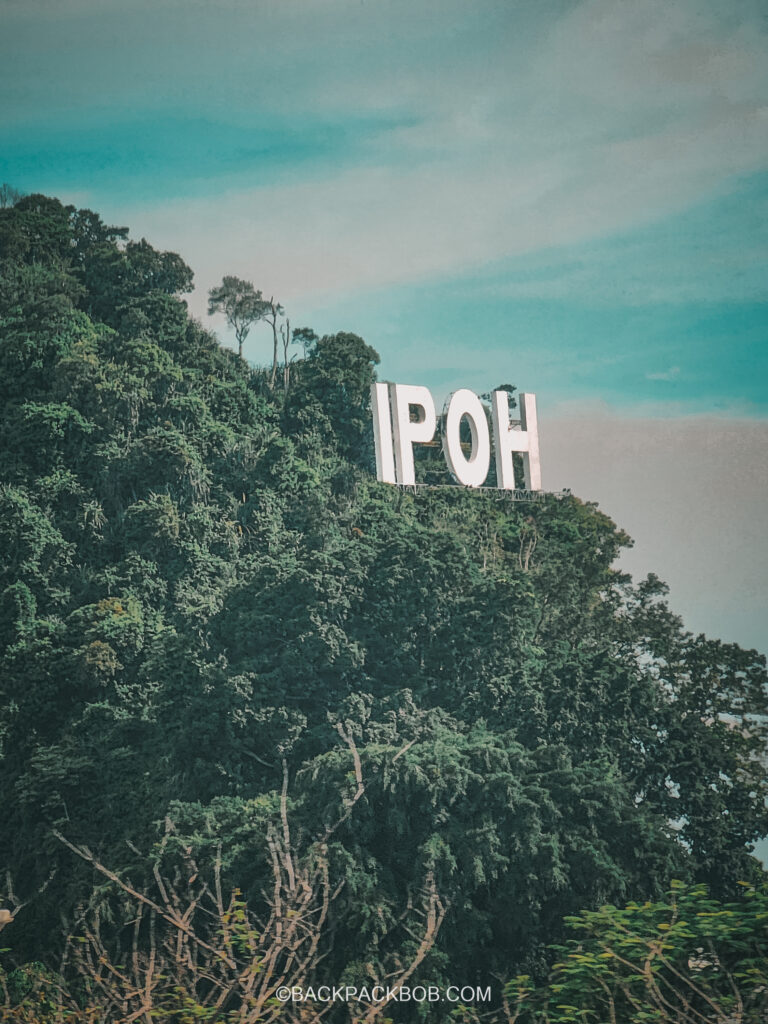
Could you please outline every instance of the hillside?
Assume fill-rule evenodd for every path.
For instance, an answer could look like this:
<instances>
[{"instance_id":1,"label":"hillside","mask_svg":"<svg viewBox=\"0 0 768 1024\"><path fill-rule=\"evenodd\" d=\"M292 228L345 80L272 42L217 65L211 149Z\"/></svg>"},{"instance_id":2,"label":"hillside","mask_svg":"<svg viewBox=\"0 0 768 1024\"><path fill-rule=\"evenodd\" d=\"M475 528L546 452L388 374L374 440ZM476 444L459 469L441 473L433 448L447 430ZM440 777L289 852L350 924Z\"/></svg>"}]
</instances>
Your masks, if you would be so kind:
<instances>
[{"instance_id":1,"label":"hillside","mask_svg":"<svg viewBox=\"0 0 768 1024\"><path fill-rule=\"evenodd\" d=\"M688 632L664 602L665 587L655 576L637 584L611 567L627 536L595 506L574 496L528 504L457 488L402 490L374 480L369 400L378 354L354 333L338 333L293 348L290 377L251 367L189 316L183 299L193 275L182 259L54 199L31 195L0 211L0 789L3 803L0 867L22 909L3 935L5 967L29 960L57 966L66 941L100 905L104 947L117 950L128 915L101 873L72 846L149 893L154 863L183 874L188 858L254 906L267 900L277 869L292 894L302 869L328 900L310 975L328 981L377 977L417 959L426 935L431 939L412 976L474 983L544 966L545 945L561 937L563 916L602 903L659 896L673 878L706 883L723 898L762 873L750 845L768 830L765 774L756 756L766 737L753 716L768 714L764 657Z\"/></svg>"}]
</instances>

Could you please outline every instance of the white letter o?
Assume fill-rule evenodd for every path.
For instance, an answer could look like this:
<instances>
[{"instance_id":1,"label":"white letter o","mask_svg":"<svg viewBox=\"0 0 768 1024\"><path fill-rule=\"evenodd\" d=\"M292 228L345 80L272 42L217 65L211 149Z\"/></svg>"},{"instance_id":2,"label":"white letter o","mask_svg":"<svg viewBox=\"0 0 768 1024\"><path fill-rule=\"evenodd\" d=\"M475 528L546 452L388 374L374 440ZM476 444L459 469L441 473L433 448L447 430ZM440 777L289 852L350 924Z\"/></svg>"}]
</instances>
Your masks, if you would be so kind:
<instances>
[{"instance_id":1,"label":"white letter o","mask_svg":"<svg viewBox=\"0 0 768 1024\"><path fill-rule=\"evenodd\" d=\"M487 477L491 454L489 429L485 411L478 397L469 389L460 389L451 395L445 421L443 440L443 448L447 464L458 481L465 486L478 487L482 485ZM468 420L472 437L470 458L466 458L461 448L460 437L460 425L464 416Z\"/></svg>"}]
</instances>

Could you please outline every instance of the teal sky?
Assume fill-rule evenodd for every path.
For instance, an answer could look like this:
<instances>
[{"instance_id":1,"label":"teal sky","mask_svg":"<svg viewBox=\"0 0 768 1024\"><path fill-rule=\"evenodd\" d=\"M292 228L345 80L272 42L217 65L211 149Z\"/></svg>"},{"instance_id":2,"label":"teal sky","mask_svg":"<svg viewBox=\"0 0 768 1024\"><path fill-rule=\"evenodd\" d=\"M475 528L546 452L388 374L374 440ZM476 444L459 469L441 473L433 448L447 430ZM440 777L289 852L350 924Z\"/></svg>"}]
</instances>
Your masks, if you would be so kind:
<instances>
[{"instance_id":1,"label":"teal sky","mask_svg":"<svg viewBox=\"0 0 768 1024\"><path fill-rule=\"evenodd\" d=\"M574 486L589 478L590 494L617 515L645 509L636 523L623 521L639 539L632 568L668 576L674 603L692 627L766 648L768 547L755 538L754 522L765 523L768 422L768 12L764 0L215 0L0 0L0 181L96 209L107 219L183 255L197 276L189 307L205 321L205 293L227 273L244 277L285 304L294 325L358 332L382 354L382 377L431 386L439 396L461 386L483 391L505 381L536 392L552 447L544 455L545 486ZM679 498L664 513L641 500L655 466L626 479L622 467L642 448L645 425L670 423L664 487ZM712 495L705 533L694 543L686 518L685 487L704 464L732 489ZM590 458L568 447L580 424L624 441ZM254 362L268 361L271 341L255 328L244 352ZM702 566L712 563L708 603Z\"/></svg>"},{"instance_id":2,"label":"teal sky","mask_svg":"<svg viewBox=\"0 0 768 1024\"><path fill-rule=\"evenodd\" d=\"M296 323L357 331L382 352L384 372L402 379L414 373L439 390L511 380L538 391L551 407L576 396L605 401L620 411L661 415L702 412L753 417L768 415L768 307L765 300L768 206L768 28L764 3L615 0L508 2L441 0L221 0L215 1L3 0L0 10L0 180L90 206L184 255L198 275L191 308L202 317L206 289L225 273L235 273L282 297ZM247 355L266 359L266 340L254 332Z\"/></svg>"}]
</instances>

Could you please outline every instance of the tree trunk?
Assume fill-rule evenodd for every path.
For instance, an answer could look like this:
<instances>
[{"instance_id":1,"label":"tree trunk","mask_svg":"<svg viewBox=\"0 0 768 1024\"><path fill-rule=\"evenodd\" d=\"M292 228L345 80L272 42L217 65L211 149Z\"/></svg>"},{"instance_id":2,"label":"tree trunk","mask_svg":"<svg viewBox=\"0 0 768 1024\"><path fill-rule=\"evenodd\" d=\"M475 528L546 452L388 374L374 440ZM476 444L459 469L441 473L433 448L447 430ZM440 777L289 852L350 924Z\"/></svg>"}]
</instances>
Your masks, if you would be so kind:
<instances>
[{"instance_id":1,"label":"tree trunk","mask_svg":"<svg viewBox=\"0 0 768 1024\"><path fill-rule=\"evenodd\" d=\"M270 301L272 315L271 323L273 334L273 363L270 384L270 389L274 389L277 374L278 346L277 310L273 297Z\"/></svg>"},{"instance_id":2,"label":"tree trunk","mask_svg":"<svg viewBox=\"0 0 768 1024\"><path fill-rule=\"evenodd\" d=\"M290 321L286 320L283 336L284 368L283 374L284 390L287 392L289 386L290 366L288 351L290 343Z\"/></svg>"}]
</instances>

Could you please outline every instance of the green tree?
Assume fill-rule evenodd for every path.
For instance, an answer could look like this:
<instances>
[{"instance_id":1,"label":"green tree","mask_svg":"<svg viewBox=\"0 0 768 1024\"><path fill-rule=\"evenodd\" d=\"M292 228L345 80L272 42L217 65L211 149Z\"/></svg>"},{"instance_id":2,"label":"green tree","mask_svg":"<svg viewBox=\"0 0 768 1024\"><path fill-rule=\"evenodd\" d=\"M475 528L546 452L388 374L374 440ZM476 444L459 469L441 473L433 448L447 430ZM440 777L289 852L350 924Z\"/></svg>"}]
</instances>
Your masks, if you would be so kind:
<instances>
[{"instance_id":1,"label":"green tree","mask_svg":"<svg viewBox=\"0 0 768 1024\"><path fill-rule=\"evenodd\" d=\"M740 898L726 903L710 897L705 886L688 887L676 881L663 899L619 907L608 905L567 918L568 930L574 936L556 950L559 957L546 984L535 987L528 976L520 976L508 986L509 1013L506 1019L526 1024L564 1024L572 1022L605 1021L615 1024L689 1024L695 1020L702 1024L761 1024L768 1013L768 888L744 885Z\"/></svg>"},{"instance_id":2,"label":"green tree","mask_svg":"<svg viewBox=\"0 0 768 1024\"><path fill-rule=\"evenodd\" d=\"M765 661L758 653L690 634L667 606L664 586L654 577L636 584L611 566L629 538L593 505L572 496L529 503L453 487L404 491L374 480L369 397L379 355L356 334L293 332L305 347L291 362L290 388L276 388L275 366L254 370L190 318L181 297L192 277L183 261L102 222L96 213L31 195L0 211L0 567L0 790L6 796L0 842L0 879L10 870L26 908L2 935L14 949L2 961L59 963L58 925L94 894L87 863L74 864L53 829L119 872L133 865L132 845L147 850L168 810L190 838L209 828L235 887L251 902L271 883L258 826L237 823L245 805L275 802L288 773L296 838L322 836L356 768L331 723L352 737L369 784L328 845L329 870L342 887L332 909L321 971L327 979L360 978L414 952L399 919L430 872L447 912L434 947L419 969L426 980L485 979L494 973L546 970L548 944L561 938L563 915L606 904L660 899L671 877L710 884L713 899L731 900L739 880L760 881L751 846L768 830L765 771L759 759L767 721Z\"/></svg>"},{"instance_id":3,"label":"green tree","mask_svg":"<svg viewBox=\"0 0 768 1024\"><path fill-rule=\"evenodd\" d=\"M14 205L24 194L7 183L3 183L0 187L0 208L3 208Z\"/></svg>"},{"instance_id":4,"label":"green tree","mask_svg":"<svg viewBox=\"0 0 768 1024\"><path fill-rule=\"evenodd\" d=\"M235 332L240 357L242 357L243 344L253 324L266 318L271 311L274 320L275 313L270 302L264 300L261 291L256 290L252 283L233 276L225 276L219 286L212 288L209 292L208 315L223 313L229 325ZM277 343L275 340L275 354Z\"/></svg>"}]
</instances>

